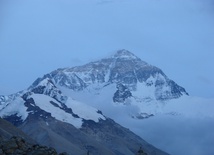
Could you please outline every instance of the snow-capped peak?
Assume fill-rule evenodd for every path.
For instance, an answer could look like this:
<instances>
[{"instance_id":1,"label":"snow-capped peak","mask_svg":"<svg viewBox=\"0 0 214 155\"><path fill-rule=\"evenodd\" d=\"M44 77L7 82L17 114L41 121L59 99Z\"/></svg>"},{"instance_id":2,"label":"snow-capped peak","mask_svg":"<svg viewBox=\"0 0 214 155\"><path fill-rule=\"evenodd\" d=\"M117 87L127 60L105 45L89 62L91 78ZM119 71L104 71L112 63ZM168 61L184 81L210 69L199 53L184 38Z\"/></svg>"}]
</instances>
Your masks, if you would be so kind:
<instances>
[{"instance_id":1,"label":"snow-capped peak","mask_svg":"<svg viewBox=\"0 0 214 155\"><path fill-rule=\"evenodd\" d=\"M162 70L143 61L128 50L123 49L119 50L111 57L106 58L80 66L56 70L50 73L45 75L40 81L48 77L52 80L55 85L64 87L70 89L74 91L82 91L92 89L100 90L104 87L110 84L116 84L120 83L127 87L131 91L136 91L140 90L142 85L146 87L143 88L145 92L152 89L154 91L150 94L154 99L161 100L166 100L176 98L178 98L184 94L188 95L187 94L184 88L181 87L171 80L164 74ZM153 79L152 81L148 81L149 79ZM38 80L35 84L39 84Z\"/></svg>"},{"instance_id":2,"label":"snow-capped peak","mask_svg":"<svg viewBox=\"0 0 214 155\"><path fill-rule=\"evenodd\" d=\"M116 51L116 53L111 57L114 58L119 58L122 59L120 58L125 59L139 59L140 61L140 58L139 58L129 51L125 49L120 50Z\"/></svg>"}]
</instances>

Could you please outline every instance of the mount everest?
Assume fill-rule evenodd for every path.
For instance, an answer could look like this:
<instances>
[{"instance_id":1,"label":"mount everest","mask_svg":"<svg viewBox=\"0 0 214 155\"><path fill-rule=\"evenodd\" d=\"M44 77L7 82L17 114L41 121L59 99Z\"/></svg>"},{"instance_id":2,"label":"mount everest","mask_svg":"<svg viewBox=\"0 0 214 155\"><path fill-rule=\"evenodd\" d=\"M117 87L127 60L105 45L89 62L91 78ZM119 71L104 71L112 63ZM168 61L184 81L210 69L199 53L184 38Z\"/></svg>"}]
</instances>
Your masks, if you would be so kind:
<instances>
[{"instance_id":1,"label":"mount everest","mask_svg":"<svg viewBox=\"0 0 214 155\"><path fill-rule=\"evenodd\" d=\"M152 121L153 125L152 130L155 135L157 128L154 124L170 119L190 118L207 117L213 118L212 104L213 100L207 101L189 96L185 89L177 84L166 76L162 70L143 61L132 53L126 50L119 50L113 56L96 61L80 66L69 68L58 69L37 79L28 89L8 96L0 96L0 116L17 126L27 134L33 137L34 140L42 144L54 147L59 151L66 151L72 154L84 153L88 150L95 154L135 154L140 146L149 154L166 154L155 148L131 132L132 130L143 138L147 132L145 124L150 125L148 122ZM157 144L154 144L168 153L167 148ZM159 123L158 127L164 131L164 129ZM159 132L156 136L158 137L164 133ZM172 150L168 149L170 153L175 154ZM122 128L119 124L122 125L129 129ZM108 118L114 119L117 123ZM155 142L150 139L150 143ZM146 134L151 136L152 133Z\"/></svg>"},{"instance_id":2,"label":"mount everest","mask_svg":"<svg viewBox=\"0 0 214 155\"><path fill-rule=\"evenodd\" d=\"M177 84L172 80L171 80L164 74L162 70L143 61L132 53L128 51L123 49L116 52L113 56L99 60L100 61L91 62L82 66L70 68L59 69L47 74L42 78L37 79L35 83L45 78L50 78L67 96L71 96L78 100L92 105L99 108L103 111L102 107L105 105L99 103L107 103L108 104L115 103L115 105L129 105L137 107L138 112L129 114L133 117L140 118L146 118L152 116L158 112L162 110L162 106L168 101L173 99L177 99L182 97L189 96L185 89ZM101 106L93 105L96 103Z\"/></svg>"},{"instance_id":3,"label":"mount everest","mask_svg":"<svg viewBox=\"0 0 214 155\"><path fill-rule=\"evenodd\" d=\"M38 143L56 148L57 151L62 152L66 151L70 154L84 154L88 151L93 154L104 154L108 155L121 154L135 154L141 146L147 154L167 154L155 148L127 129L126 129L103 115L102 112L92 107L80 102L76 101L69 97L63 95L60 90L56 87L50 79L46 78L39 82L37 85L33 84L29 89L10 96L1 96L1 107L0 116L18 127Z\"/></svg>"}]
</instances>

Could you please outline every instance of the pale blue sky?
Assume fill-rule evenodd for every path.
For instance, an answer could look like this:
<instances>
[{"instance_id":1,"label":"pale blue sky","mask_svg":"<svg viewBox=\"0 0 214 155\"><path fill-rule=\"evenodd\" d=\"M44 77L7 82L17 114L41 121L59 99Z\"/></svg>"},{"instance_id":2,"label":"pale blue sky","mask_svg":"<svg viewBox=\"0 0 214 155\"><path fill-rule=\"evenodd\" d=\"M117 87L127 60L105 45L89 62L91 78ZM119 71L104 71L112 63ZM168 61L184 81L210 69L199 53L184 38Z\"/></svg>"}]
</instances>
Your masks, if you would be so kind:
<instances>
[{"instance_id":1,"label":"pale blue sky","mask_svg":"<svg viewBox=\"0 0 214 155\"><path fill-rule=\"evenodd\" d=\"M214 97L214 73L213 69L214 63L214 4L212 0L104 0L18 0L0 0L0 71L1 75L0 80L0 94L9 94L25 89L37 78L55 69L65 67L71 67L75 65L80 65L90 61L105 57L119 49L128 49L143 60L162 69L167 76L185 88L190 95L205 97Z\"/></svg>"}]
</instances>

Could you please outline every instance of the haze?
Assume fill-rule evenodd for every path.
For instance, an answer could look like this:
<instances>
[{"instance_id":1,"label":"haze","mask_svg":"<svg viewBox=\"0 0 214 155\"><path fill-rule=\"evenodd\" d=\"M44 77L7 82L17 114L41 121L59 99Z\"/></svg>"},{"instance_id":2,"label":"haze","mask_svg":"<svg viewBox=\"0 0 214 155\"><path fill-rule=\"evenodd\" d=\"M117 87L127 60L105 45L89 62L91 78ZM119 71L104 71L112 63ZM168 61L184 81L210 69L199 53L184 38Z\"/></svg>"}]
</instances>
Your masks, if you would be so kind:
<instances>
[{"instance_id":1,"label":"haze","mask_svg":"<svg viewBox=\"0 0 214 155\"><path fill-rule=\"evenodd\" d=\"M119 49L128 49L143 60L162 69L168 77L172 79L187 90L191 96L214 97L214 72L211 70L214 65L213 57L214 45L214 27L213 8L214 4L212 0L89 0L59 0L22 0L18 1L14 0L0 0L0 70L1 74L0 87L0 94L7 95L25 89L37 78L57 68L70 67L83 64L90 61L105 57Z\"/></svg>"},{"instance_id":2,"label":"haze","mask_svg":"<svg viewBox=\"0 0 214 155\"><path fill-rule=\"evenodd\" d=\"M205 98L214 98L214 74L213 70L214 62L214 4L213 0L18 0L0 0L0 84L0 95L7 95L27 88L39 77L58 68L70 67L82 64L108 56L119 49L126 49L132 52L143 60L162 69L167 76L178 84L185 88L190 95ZM213 117L197 115L195 118L179 116L172 117L166 116L155 117L144 121L128 121L129 119L124 111L136 111L135 107L122 108L116 109L114 106L106 108L104 104L98 104L103 102L94 102L93 104L102 110L107 116L111 116L117 122L132 130L157 147L172 154L204 155L212 155L214 151L213 147L214 133L213 135L214 125ZM213 103L213 99L208 99L210 105ZM206 110L214 110L208 105ZM191 112L192 109L186 109Z\"/></svg>"}]
</instances>

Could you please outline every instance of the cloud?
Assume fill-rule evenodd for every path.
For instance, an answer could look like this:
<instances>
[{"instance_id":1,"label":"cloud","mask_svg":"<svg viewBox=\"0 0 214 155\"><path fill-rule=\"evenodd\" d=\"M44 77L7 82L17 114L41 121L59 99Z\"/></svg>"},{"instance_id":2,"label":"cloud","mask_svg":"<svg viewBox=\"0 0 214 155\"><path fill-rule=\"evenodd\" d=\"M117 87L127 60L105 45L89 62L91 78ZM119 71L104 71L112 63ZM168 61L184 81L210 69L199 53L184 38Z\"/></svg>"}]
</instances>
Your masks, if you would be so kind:
<instances>
[{"instance_id":1,"label":"cloud","mask_svg":"<svg viewBox=\"0 0 214 155\"><path fill-rule=\"evenodd\" d=\"M202 76L198 76L198 79L202 82L207 85L214 85L213 81L210 79L206 77L201 75Z\"/></svg>"},{"instance_id":2,"label":"cloud","mask_svg":"<svg viewBox=\"0 0 214 155\"><path fill-rule=\"evenodd\" d=\"M173 155L181 155L179 154L188 155L212 155L214 151L213 145L214 141L214 122L213 118L200 118L196 119L186 118L179 116L167 116L162 115L155 117L143 120L127 120L127 118L123 120L117 120L125 126L130 128L133 131L142 137L148 142L157 147Z\"/></svg>"}]
</instances>

